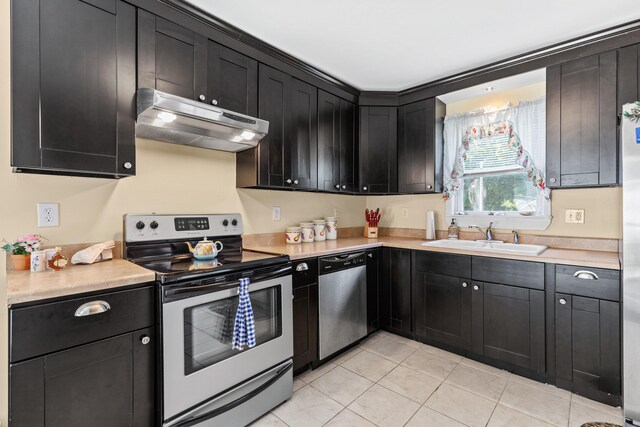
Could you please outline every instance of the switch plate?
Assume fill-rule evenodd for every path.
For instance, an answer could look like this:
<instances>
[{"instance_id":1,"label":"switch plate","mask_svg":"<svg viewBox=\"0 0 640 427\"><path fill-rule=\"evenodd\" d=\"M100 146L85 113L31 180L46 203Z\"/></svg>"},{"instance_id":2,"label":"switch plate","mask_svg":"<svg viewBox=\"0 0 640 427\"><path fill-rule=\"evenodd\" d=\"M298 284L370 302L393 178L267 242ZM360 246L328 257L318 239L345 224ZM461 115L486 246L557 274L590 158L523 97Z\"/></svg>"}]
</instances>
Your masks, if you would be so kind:
<instances>
[{"instance_id":1,"label":"switch plate","mask_svg":"<svg viewBox=\"0 0 640 427\"><path fill-rule=\"evenodd\" d=\"M333 211L334 215L333 216L337 218L340 216L340 209L336 207Z\"/></svg>"},{"instance_id":2,"label":"switch plate","mask_svg":"<svg viewBox=\"0 0 640 427\"><path fill-rule=\"evenodd\" d=\"M55 203L38 203L37 205L38 227L55 227L59 226L59 204Z\"/></svg>"},{"instance_id":3,"label":"switch plate","mask_svg":"<svg viewBox=\"0 0 640 427\"><path fill-rule=\"evenodd\" d=\"M585 211L583 210L567 209L565 212L565 221L566 223L577 224L584 224L585 220Z\"/></svg>"},{"instance_id":4,"label":"switch plate","mask_svg":"<svg viewBox=\"0 0 640 427\"><path fill-rule=\"evenodd\" d=\"M407 208L402 208L401 213L401 217L404 218L408 218L409 214L409 209Z\"/></svg>"},{"instance_id":5,"label":"switch plate","mask_svg":"<svg viewBox=\"0 0 640 427\"><path fill-rule=\"evenodd\" d=\"M275 221L280 221L281 219L281 211L280 207L274 206L272 209L272 220Z\"/></svg>"}]
</instances>

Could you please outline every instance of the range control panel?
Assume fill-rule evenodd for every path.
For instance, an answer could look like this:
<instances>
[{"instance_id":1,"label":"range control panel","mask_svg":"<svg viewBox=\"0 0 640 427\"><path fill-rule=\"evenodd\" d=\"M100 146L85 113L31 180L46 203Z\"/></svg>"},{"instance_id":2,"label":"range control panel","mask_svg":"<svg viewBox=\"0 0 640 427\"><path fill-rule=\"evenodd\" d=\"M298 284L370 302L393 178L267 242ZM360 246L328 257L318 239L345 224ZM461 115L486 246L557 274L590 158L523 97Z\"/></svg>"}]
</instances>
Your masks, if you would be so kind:
<instances>
[{"instance_id":1,"label":"range control panel","mask_svg":"<svg viewBox=\"0 0 640 427\"><path fill-rule=\"evenodd\" d=\"M183 215L127 214L124 218L124 238L126 242L135 242L167 240L186 238L192 239L214 236L228 236L239 235L243 233L242 218L240 214Z\"/></svg>"}]
</instances>

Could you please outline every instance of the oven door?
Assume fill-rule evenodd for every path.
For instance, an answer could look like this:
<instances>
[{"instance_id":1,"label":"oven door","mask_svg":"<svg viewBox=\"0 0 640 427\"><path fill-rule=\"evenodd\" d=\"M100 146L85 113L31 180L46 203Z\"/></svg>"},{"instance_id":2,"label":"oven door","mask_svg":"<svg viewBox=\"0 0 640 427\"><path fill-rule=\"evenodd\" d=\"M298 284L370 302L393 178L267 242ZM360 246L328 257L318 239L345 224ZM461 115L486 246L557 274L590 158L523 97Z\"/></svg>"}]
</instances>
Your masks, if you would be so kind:
<instances>
[{"instance_id":1,"label":"oven door","mask_svg":"<svg viewBox=\"0 0 640 427\"><path fill-rule=\"evenodd\" d=\"M255 320L256 346L242 351L231 349L233 329L238 302L238 287L231 284L211 286L212 292L203 294L200 288L197 296L162 303L163 351L163 389L164 419L168 420L225 391L291 358L293 353L292 310L292 288L291 275L257 281L249 285L250 296Z\"/></svg>"}]
</instances>

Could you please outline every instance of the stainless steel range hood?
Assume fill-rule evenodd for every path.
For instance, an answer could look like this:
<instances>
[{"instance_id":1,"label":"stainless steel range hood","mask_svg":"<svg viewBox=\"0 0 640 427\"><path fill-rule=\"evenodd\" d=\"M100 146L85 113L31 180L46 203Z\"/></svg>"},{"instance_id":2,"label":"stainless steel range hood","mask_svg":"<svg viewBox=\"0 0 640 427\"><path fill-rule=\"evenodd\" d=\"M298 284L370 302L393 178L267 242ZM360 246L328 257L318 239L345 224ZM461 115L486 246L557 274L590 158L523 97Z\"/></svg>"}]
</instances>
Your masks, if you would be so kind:
<instances>
[{"instance_id":1,"label":"stainless steel range hood","mask_svg":"<svg viewBox=\"0 0 640 427\"><path fill-rule=\"evenodd\" d=\"M137 91L137 110L136 137L223 151L237 152L255 147L258 143L268 132L269 122L185 98L165 93L149 88L142 88Z\"/></svg>"}]
</instances>

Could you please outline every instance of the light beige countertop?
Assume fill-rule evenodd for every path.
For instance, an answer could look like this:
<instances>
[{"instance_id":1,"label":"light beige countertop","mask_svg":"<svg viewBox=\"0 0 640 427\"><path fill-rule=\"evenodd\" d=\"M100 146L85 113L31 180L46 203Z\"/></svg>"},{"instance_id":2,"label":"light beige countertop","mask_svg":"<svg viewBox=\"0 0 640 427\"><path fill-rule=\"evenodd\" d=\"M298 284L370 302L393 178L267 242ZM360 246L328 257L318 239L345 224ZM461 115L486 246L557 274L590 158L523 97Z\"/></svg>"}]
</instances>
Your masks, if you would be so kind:
<instances>
[{"instance_id":1,"label":"light beige countertop","mask_svg":"<svg viewBox=\"0 0 640 427\"><path fill-rule=\"evenodd\" d=\"M386 247L481 256L488 257L532 261L548 263L573 265L597 268L620 269L620 264L617 252L608 252L581 250L549 248L540 255L535 256L504 254L445 248L427 247L422 246L425 240L412 238L392 237L381 237L377 239L369 239L362 237L349 237L329 241L309 243L305 243L294 245L284 243L268 245L246 245L244 249L254 251L280 255L288 255L293 260L328 255L337 253L383 246Z\"/></svg>"},{"instance_id":2,"label":"light beige countertop","mask_svg":"<svg viewBox=\"0 0 640 427\"><path fill-rule=\"evenodd\" d=\"M48 270L44 272L32 273L28 271L18 271L12 270L7 272L7 305L11 305L21 303L102 290L110 290L115 288L155 281L155 273L122 259L115 259L90 265L72 265L60 271Z\"/></svg>"}]
</instances>

